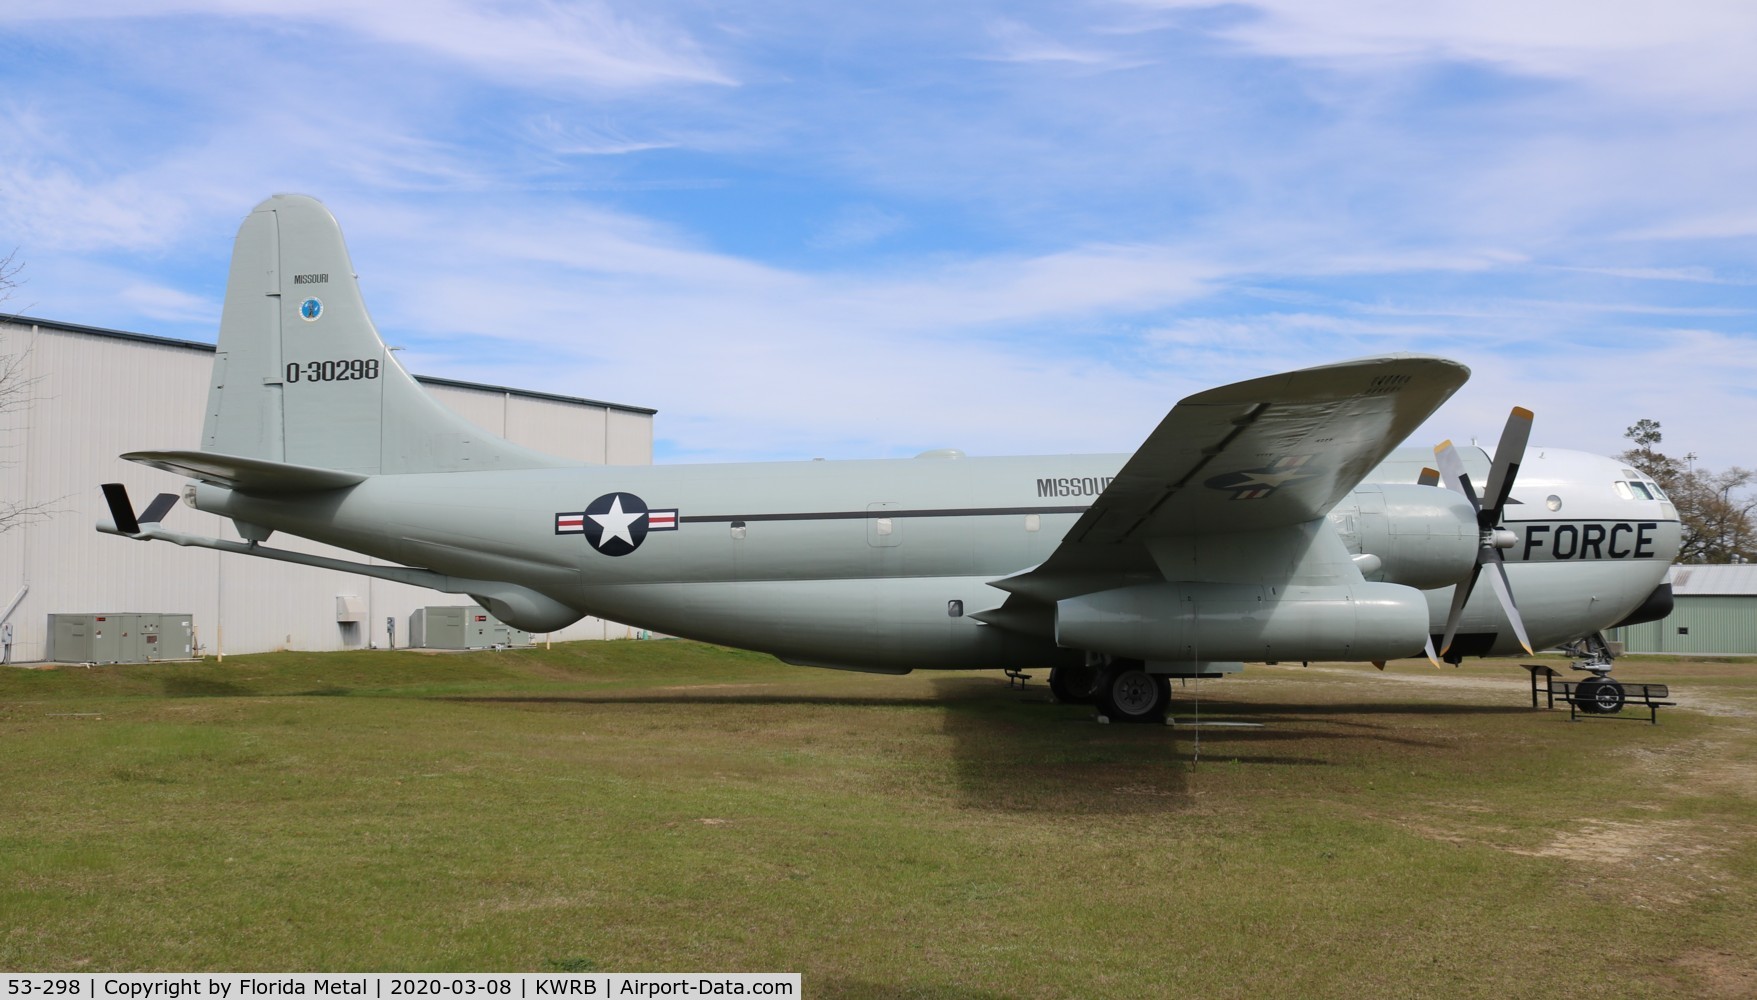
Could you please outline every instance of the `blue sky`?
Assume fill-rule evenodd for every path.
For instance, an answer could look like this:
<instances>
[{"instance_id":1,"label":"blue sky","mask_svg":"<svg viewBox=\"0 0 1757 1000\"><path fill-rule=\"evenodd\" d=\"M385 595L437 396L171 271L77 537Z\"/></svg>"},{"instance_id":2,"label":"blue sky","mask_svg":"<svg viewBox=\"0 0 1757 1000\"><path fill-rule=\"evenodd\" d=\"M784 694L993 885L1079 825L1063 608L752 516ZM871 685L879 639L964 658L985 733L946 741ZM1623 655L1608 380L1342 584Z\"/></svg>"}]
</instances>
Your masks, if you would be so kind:
<instances>
[{"instance_id":1,"label":"blue sky","mask_svg":"<svg viewBox=\"0 0 1757 1000\"><path fill-rule=\"evenodd\" d=\"M147 3L14 0L0 7L0 248L17 247L28 281L7 306L32 315L198 340L214 339L235 226L268 193L291 190L321 197L342 222L373 317L411 371L656 406L659 461L895 456L947 445L978 454L1132 450L1176 399L1217 383L1368 354L1408 349L1456 357L1476 376L1417 437L1494 440L1511 405L1537 411L1536 442L1615 453L1636 418L1659 419L1670 451L1695 451L1708 466L1757 465L1757 6L1747 0L1480 2L1106 0L1046 3L552 3L187 0Z\"/></svg>"}]
</instances>

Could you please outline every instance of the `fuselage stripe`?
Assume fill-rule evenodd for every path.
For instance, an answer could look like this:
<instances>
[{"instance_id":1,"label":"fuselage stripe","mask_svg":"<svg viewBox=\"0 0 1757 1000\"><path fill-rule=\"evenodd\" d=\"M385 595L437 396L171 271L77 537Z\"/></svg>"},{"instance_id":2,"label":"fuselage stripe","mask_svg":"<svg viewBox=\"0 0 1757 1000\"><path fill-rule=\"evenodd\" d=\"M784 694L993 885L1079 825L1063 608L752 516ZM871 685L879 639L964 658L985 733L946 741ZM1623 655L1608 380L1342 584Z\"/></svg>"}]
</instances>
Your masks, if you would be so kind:
<instances>
[{"instance_id":1,"label":"fuselage stripe","mask_svg":"<svg viewBox=\"0 0 1757 1000\"><path fill-rule=\"evenodd\" d=\"M712 515L681 515L678 520L684 523L722 523L736 521L792 521L899 518L996 516L1036 514L1080 514L1089 508L1082 505L1040 506L997 508L955 508L906 510L884 509L845 511Z\"/></svg>"}]
</instances>

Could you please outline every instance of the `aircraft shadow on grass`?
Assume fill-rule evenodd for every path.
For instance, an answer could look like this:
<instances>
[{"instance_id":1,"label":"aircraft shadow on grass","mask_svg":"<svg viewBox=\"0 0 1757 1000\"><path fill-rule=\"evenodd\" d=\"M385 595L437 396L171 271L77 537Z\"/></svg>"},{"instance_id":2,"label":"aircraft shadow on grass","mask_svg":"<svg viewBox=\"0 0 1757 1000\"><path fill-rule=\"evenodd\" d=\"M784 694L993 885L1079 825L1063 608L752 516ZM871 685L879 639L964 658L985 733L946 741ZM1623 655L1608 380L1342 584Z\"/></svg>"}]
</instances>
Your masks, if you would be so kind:
<instances>
[{"instance_id":1,"label":"aircraft shadow on grass","mask_svg":"<svg viewBox=\"0 0 1757 1000\"><path fill-rule=\"evenodd\" d=\"M1010 697L994 698L991 687L978 691L967 678L936 680L945 713L944 731L954 740L960 787L971 806L1009 811L1079 814L1176 812L1188 805L1193 745L1198 729L1187 724L1196 702L1187 696L1174 701L1174 715L1181 724L1168 729L1097 725L1093 710L1054 704L1041 689L1029 688ZM1200 728L1204 760L1219 765L1326 767L1337 761L1311 752L1314 748L1363 742L1412 750L1444 750L1449 744L1412 735L1386 717L1520 713L1530 708L1413 702L1321 705L1249 703L1224 699L1202 699L1199 712L1203 723L1244 722L1263 726ZM1018 711L1018 702L1043 706L1043 713ZM1342 715L1376 717L1387 721L1344 719ZM1042 725L1053 716L1069 727Z\"/></svg>"},{"instance_id":2,"label":"aircraft shadow on grass","mask_svg":"<svg viewBox=\"0 0 1757 1000\"><path fill-rule=\"evenodd\" d=\"M1444 749L1445 743L1412 735L1392 718L1516 714L1532 711L1527 707L1398 701L1337 704L1269 703L1184 696L1173 702L1178 725L1169 728L1098 725L1091 707L1058 704L1037 684L1020 691L997 685L990 677L936 677L929 692L898 692L895 696L841 695L703 688L540 694L437 694L420 696L422 700L475 704L578 706L693 706L709 710L772 706L811 706L870 709L937 709L942 713L941 732L948 738L957 793L968 807L992 811L1058 815L1170 813L1189 806L1192 751L1198 730L1187 724L1199 708L1204 757L1215 765L1326 767L1337 761L1312 749L1362 742L1418 750ZM165 696L180 698L253 697L258 693L242 685L200 678L166 678L163 683ZM283 698L348 695L346 688L288 692Z\"/></svg>"}]
</instances>

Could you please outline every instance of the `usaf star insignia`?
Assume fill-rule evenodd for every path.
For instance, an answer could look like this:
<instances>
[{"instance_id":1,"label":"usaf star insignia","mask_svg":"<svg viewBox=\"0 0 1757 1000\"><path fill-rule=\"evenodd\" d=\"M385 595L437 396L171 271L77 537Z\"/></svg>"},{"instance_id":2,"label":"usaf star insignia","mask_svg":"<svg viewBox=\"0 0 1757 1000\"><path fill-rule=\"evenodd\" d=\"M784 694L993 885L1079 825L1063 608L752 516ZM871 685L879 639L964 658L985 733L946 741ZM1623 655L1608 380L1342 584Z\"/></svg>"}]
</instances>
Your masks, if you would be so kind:
<instances>
[{"instance_id":1,"label":"usaf star insignia","mask_svg":"<svg viewBox=\"0 0 1757 1000\"><path fill-rule=\"evenodd\" d=\"M555 518L555 534L584 534L588 542L595 550L608 556L619 557L635 551L651 531L671 531L677 529L679 520L677 509L650 509L640 497L630 493L616 491L593 500L583 511L556 513Z\"/></svg>"},{"instance_id":2,"label":"usaf star insignia","mask_svg":"<svg viewBox=\"0 0 1757 1000\"><path fill-rule=\"evenodd\" d=\"M1313 456L1308 455L1285 456L1266 466L1219 475L1209 479L1203 484L1212 489L1233 491L1233 500L1261 499L1272 495L1279 487L1295 481L1313 476L1314 472L1302 471Z\"/></svg>"}]
</instances>

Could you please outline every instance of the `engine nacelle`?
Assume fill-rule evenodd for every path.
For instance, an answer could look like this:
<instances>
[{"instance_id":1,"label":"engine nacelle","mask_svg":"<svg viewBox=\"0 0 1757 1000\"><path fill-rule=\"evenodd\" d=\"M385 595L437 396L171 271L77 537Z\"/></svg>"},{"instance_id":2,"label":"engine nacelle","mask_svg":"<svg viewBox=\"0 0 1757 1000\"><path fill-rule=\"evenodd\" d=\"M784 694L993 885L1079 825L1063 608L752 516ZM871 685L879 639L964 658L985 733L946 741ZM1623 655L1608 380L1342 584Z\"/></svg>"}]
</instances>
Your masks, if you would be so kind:
<instances>
[{"instance_id":1,"label":"engine nacelle","mask_svg":"<svg viewBox=\"0 0 1757 1000\"><path fill-rule=\"evenodd\" d=\"M1474 508L1464 496L1449 489L1412 484L1361 484L1327 515L1346 547L1354 555L1372 555L1379 560L1376 570L1364 573L1368 579L1428 590L1451 586L1466 579L1476 560L1481 541Z\"/></svg>"},{"instance_id":2,"label":"engine nacelle","mask_svg":"<svg viewBox=\"0 0 1757 1000\"><path fill-rule=\"evenodd\" d=\"M534 633L545 633L561 629L585 617L582 613L532 589L514 584L497 583L469 596L499 620L518 629Z\"/></svg>"},{"instance_id":3,"label":"engine nacelle","mask_svg":"<svg viewBox=\"0 0 1757 1000\"><path fill-rule=\"evenodd\" d=\"M1381 660L1417 655L1423 650L1429 628L1428 605L1420 592L1405 586L1372 582L1354 585L1286 586L1167 582L1132 586L1065 599L1057 603L1056 640L1060 646L1146 660Z\"/></svg>"}]
</instances>

